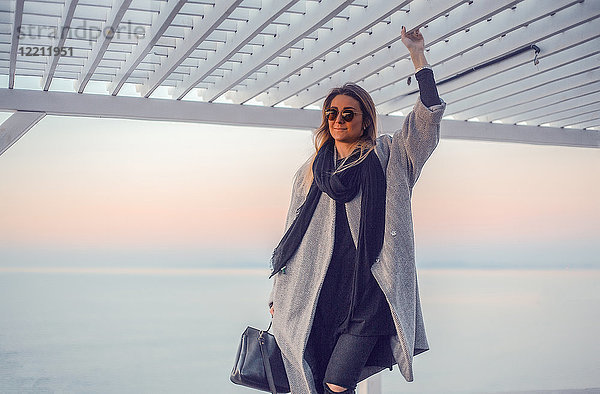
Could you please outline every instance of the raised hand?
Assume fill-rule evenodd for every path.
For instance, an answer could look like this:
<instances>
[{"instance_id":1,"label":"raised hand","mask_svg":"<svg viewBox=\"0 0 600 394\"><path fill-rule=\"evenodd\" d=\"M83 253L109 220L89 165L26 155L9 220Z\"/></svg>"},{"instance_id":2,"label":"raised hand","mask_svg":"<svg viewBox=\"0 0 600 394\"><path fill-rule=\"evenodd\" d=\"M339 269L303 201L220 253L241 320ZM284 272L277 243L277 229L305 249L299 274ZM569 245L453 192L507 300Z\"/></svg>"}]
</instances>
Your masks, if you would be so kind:
<instances>
[{"instance_id":1,"label":"raised hand","mask_svg":"<svg viewBox=\"0 0 600 394\"><path fill-rule=\"evenodd\" d=\"M427 65L427 61L425 57L424 50L424 38L418 29L415 30L409 33L406 32L406 29L403 25L401 32L401 41L408 49L415 68L419 68Z\"/></svg>"}]
</instances>

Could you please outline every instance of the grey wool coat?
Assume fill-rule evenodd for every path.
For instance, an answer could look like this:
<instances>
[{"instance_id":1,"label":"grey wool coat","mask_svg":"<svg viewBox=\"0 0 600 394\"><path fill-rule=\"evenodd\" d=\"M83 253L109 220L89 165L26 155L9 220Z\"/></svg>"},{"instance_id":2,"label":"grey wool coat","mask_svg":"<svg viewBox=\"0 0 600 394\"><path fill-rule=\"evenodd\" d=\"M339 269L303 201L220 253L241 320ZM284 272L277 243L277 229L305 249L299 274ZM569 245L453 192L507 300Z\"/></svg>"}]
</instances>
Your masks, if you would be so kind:
<instances>
[{"instance_id":1,"label":"grey wool coat","mask_svg":"<svg viewBox=\"0 0 600 394\"><path fill-rule=\"evenodd\" d=\"M384 243L380 254L373 265L371 271L389 303L397 334L391 337L390 346L401 373L408 382L413 380L412 357L429 349L420 306L414 251L414 239L411 206L412 189L424 164L438 143L440 124L445 107L445 103L427 108L418 100L412 111L406 118L401 129L391 136L386 134L376 138L376 152L386 176L387 187ZM280 272L273 277L273 288L268 302L273 303L274 311L272 330L281 350L292 393L297 394L316 394L312 373L304 357L305 349L311 329L319 295L334 248L335 201L323 192L300 246L286 265L285 272ZM292 191L291 202L287 216L285 231L290 226L306 197L307 190L301 187L302 177L308 169L311 161L307 161L296 173ZM361 195L360 191L356 197L345 205L352 236L356 245L359 230ZM383 367L366 367L361 374L361 379L379 371Z\"/></svg>"}]
</instances>

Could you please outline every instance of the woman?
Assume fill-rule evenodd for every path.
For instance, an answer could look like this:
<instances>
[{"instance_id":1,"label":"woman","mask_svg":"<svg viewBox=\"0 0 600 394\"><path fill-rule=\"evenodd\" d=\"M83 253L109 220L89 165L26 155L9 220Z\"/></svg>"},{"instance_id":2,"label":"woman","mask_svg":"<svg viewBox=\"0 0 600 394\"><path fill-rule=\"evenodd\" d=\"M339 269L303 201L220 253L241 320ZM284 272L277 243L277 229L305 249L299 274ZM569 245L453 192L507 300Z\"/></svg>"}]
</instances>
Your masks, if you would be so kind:
<instances>
[{"instance_id":1,"label":"woman","mask_svg":"<svg viewBox=\"0 0 600 394\"><path fill-rule=\"evenodd\" d=\"M406 381L413 381L412 357L428 349L420 307L415 266L410 198L413 187L425 162L437 145L441 118L445 107L439 98L431 70L424 55L424 40L419 31L407 34L403 26L401 34L415 67L421 96L399 131L392 135L376 136L376 115L374 103L368 93L353 83L331 91L324 101L322 124L315 134L316 152L296 173L286 225L286 233L274 252L272 260L274 282L269 303L273 321L273 332L281 350L292 393L296 394L329 393L354 393L358 382L373 374L397 364Z\"/></svg>"}]
</instances>

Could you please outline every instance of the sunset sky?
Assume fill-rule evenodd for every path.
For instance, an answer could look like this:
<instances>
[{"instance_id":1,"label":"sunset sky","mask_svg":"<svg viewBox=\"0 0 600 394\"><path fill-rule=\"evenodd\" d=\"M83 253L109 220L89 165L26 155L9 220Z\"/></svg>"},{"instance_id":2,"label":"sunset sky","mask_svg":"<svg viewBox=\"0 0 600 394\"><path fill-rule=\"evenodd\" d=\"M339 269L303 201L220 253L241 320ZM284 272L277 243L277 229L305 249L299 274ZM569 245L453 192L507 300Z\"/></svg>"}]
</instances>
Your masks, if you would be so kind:
<instances>
[{"instance_id":1,"label":"sunset sky","mask_svg":"<svg viewBox=\"0 0 600 394\"><path fill-rule=\"evenodd\" d=\"M0 157L0 253L10 257L2 265L20 265L37 252L38 260L75 253L81 256L109 256L116 252L154 256L175 255L171 261L160 261L167 266L184 260L193 265L268 266L268 258L282 234L294 172L312 150L311 131L249 128L199 124L47 116ZM425 267L463 266L476 267L600 267L597 245L600 233L600 150L594 149L527 145L442 139L423 171L412 196L417 249L417 263ZM50 261L56 265L74 265L75 261ZM98 257L93 264L109 263ZM3 113L0 122L10 116Z\"/></svg>"}]
</instances>

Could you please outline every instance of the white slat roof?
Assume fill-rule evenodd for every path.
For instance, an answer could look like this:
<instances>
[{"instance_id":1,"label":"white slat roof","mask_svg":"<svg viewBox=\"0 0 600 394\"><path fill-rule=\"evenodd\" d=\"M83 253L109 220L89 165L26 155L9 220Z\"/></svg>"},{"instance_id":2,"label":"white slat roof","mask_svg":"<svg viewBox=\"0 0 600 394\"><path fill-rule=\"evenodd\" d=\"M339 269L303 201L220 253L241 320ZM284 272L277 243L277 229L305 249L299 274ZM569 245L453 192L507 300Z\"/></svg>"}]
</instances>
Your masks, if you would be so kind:
<instances>
[{"instance_id":1,"label":"white slat roof","mask_svg":"<svg viewBox=\"0 0 600 394\"><path fill-rule=\"evenodd\" d=\"M49 111L43 103L51 92L71 93L84 101L89 95L132 96L141 100L166 99L172 103L197 102L268 106L276 118L287 109L317 109L330 88L348 81L358 82L372 94L382 119L408 113L418 96L417 81L408 82L414 70L407 51L400 41L400 28L420 28L426 40L428 61L432 64L442 98L448 103L445 119L493 124L538 126L554 129L578 129L597 136L600 125L600 0L281 0L0 0L0 111ZM27 89L27 100L39 103L38 108L22 105L17 91ZM64 48L62 55L42 53L50 48ZM99 108L86 115L105 115ZM277 125L286 126L283 115ZM227 123L227 110L221 123Z\"/></svg>"}]
</instances>

